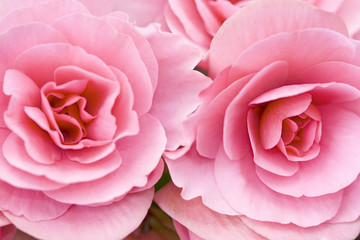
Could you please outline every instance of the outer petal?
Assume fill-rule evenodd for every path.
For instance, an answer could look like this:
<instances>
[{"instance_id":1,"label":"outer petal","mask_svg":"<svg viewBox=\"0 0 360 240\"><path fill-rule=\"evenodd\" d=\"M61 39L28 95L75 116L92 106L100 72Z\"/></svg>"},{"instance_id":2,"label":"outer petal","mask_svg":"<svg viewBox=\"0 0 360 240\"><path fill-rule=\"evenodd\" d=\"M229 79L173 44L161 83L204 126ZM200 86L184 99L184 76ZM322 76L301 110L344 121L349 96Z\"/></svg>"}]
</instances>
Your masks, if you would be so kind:
<instances>
[{"instance_id":1,"label":"outer petal","mask_svg":"<svg viewBox=\"0 0 360 240\"><path fill-rule=\"evenodd\" d=\"M153 188L149 190L133 194L129 194L123 199L112 204L102 206L94 207L78 206L74 205L64 214L60 217L50 221L31 222L22 217L19 217L4 211L5 216L19 229L37 238L52 240L61 240L65 239L72 240L97 240L122 239L138 227L145 216L152 201L153 197Z\"/></svg>"},{"instance_id":2,"label":"outer petal","mask_svg":"<svg viewBox=\"0 0 360 240\"><path fill-rule=\"evenodd\" d=\"M345 25L339 16L321 10L313 7L301 1L274 0L270 1L254 1L248 4L246 7L242 8L225 22L219 30L212 41L210 53L210 76L216 75L219 71L232 64L239 54L252 44L271 35L283 32L293 32L300 29L321 27L323 28L332 29L341 33L347 36L347 30Z\"/></svg>"},{"instance_id":3,"label":"outer petal","mask_svg":"<svg viewBox=\"0 0 360 240\"><path fill-rule=\"evenodd\" d=\"M90 11L92 14L100 16L105 15L111 12L120 10L126 12L129 16L131 21L135 21L137 26L145 26L150 23L157 22L163 22L163 9L167 1L165 0L152 0L151 2L147 0L134 0L130 1L124 0L116 0L118 1L108 0L101 1L95 0L77 0L83 3Z\"/></svg>"},{"instance_id":4,"label":"outer petal","mask_svg":"<svg viewBox=\"0 0 360 240\"><path fill-rule=\"evenodd\" d=\"M360 178L358 177L353 183L344 189L343 203L342 204L338 212L335 217L330 220L330 222L334 223L349 222L354 221L359 218L360 214L360 204L358 200L358 197L360 193Z\"/></svg>"},{"instance_id":5,"label":"outer petal","mask_svg":"<svg viewBox=\"0 0 360 240\"><path fill-rule=\"evenodd\" d=\"M50 220L56 218L60 216L67 211L70 206L69 204L60 203L48 197L40 191L35 191L16 188L4 182L0 181L0 208L4 210L8 211L17 216L24 217L29 220L32 221Z\"/></svg>"},{"instance_id":6,"label":"outer petal","mask_svg":"<svg viewBox=\"0 0 360 240\"><path fill-rule=\"evenodd\" d=\"M255 233L244 224L238 216L229 216L220 214L205 207L202 203L200 198L193 199L187 201L182 199L180 195L180 189L177 188L171 183L157 192L155 198L156 203L168 214L177 221L197 235L208 240L228 240L251 239L258 240L265 239Z\"/></svg>"},{"instance_id":7,"label":"outer petal","mask_svg":"<svg viewBox=\"0 0 360 240\"><path fill-rule=\"evenodd\" d=\"M236 215L236 213L223 198L220 193L214 178L214 171L213 160L203 157L197 153L195 147L193 146L185 155L178 159L174 160L169 159L166 161L170 172L171 177L176 186L183 188L181 195L184 199L188 200L202 195L202 200L205 205L220 213L232 215Z\"/></svg>"},{"instance_id":8,"label":"outer petal","mask_svg":"<svg viewBox=\"0 0 360 240\"><path fill-rule=\"evenodd\" d=\"M233 63L229 78L235 80L250 73L256 72L273 62L278 61L286 61L289 65L289 76L287 84L291 84L295 81L297 76L303 71L316 65L323 62L332 61L351 62L355 55L355 46L348 38L334 31L322 28L307 29L278 34L271 36L252 45L243 51ZM276 52L273 51L276 47Z\"/></svg>"},{"instance_id":9,"label":"outer petal","mask_svg":"<svg viewBox=\"0 0 360 240\"><path fill-rule=\"evenodd\" d=\"M14 10L21 8L25 8L36 5L37 4L45 0L2 0L0 4L0 18L4 17L6 15Z\"/></svg>"},{"instance_id":10,"label":"outer petal","mask_svg":"<svg viewBox=\"0 0 360 240\"><path fill-rule=\"evenodd\" d=\"M3 154L9 164L21 170L32 174L36 176L44 176L56 182L67 184L76 182L91 181L102 177L113 171L119 167L122 161L119 154L116 150L100 161L87 164L82 164L72 161L62 154L62 159L61 159L49 165L41 164L34 161L27 153L24 147L22 140L14 134L12 133L6 140L2 147L3 149Z\"/></svg>"},{"instance_id":11,"label":"outer petal","mask_svg":"<svg viewBox=\"0 0 360 240\"><path fill-rule=\"evenodd\" d=\"M355 239L358 235L360 231L360 219L353 222L345 223L324 223L318 226L310 227L306 228L302 228L293 224L284 225L276 223L262 222L252 220L248 218L242 217L242 221L252 229L258 233L269 239L285 240L292 239L296 240L313 239L327 239L346 240Z\"/></svg>"},{"instance_id":12,"label":"outer petal","mask_svg":"<svg viewBox=\"0 0 360 240\"><path fill-rule=\"evenodd\" d=\"M193 139L187 134L184 124L189 115L196 110L200 103L199 92L210 84L210 79L193 69L200 60L201 54L195 49L183 43L180 37L166 33L159 33L158 30L147 36L159 64L159 82L155 93L152 107L150 113L160 120L165 129L168 138L167 149L173 150L177 149L180 145L187 145L191 143Z\"/></svg>"},{"instance_id":13,"label":"outer petal","mask_svg":"<svg viewBox=\"0 0 360 240\"><path fill-rule=\"evenodd\" d=\"M51 1L43 1L36 5L32 6L28 8L21 8L11 12L3 18L0 22L0 32L5 31L13 27L18 25L25 24L33 22L38 22L51 23L55 19L62 16L78 12L88 13L87 9L82 5L78 2L74 0L53 0Z\"/></svg>"},{"instance_id":14,"label":"outer petal","mask_svg":"<svg viewBox=\"0 0 360 240\"><path fill-rule=\"evenodd\" d=\"M297 198L277 193L266 186L260 181L255 172L254 165L251 154L238 161L231 161L224 153L221 149L215 161L214 173L217 184L222 195L234 210L251 218L261 221L271 221L286 224L291 222L299 226L305 227L317 225L332 218L338 210L341 204L343 192L341 191L323 196L309 198L305 197Z\"/></svg>"}]
</instances>

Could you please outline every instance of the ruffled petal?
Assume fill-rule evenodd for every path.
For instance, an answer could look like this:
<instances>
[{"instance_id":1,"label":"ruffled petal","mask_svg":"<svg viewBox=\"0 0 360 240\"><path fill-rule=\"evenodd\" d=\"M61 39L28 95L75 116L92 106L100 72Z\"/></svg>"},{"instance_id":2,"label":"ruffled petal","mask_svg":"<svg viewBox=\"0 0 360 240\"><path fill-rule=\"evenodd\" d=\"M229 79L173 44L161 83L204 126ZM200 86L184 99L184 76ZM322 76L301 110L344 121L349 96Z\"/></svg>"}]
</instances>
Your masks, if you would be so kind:
<instances>
[{"instance_id":1,"label":"ruffled petal","mask_svg":"<svg viewBox=\"0 0 360 240\"><path fill-rule=\"evenodd\" d=\"M8 212L4 212L5 216L19 229L37 238L43 239L56 240L70 239L85 240L112 239L122 239L136 229L144 218L151 204L154 194L154 189L128 195L121 200L109 205L100 206L96 207L80 206L75 205L71 207L61 216L55 219L48 221L32 222L27 220L23 217L18 217ZM33 208L37 211L42 207ZM76 227L73 226L76 222Z\"/></svg>"}]
</instances>

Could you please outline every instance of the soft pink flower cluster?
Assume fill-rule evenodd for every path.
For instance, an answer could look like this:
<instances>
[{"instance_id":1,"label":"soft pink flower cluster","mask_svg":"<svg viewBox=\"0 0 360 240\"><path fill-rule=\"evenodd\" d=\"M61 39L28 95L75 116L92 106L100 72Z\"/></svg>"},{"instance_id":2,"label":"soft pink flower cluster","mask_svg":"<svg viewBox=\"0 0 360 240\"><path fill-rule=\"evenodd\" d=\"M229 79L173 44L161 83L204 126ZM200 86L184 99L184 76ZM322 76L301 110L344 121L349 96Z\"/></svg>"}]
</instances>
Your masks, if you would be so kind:
<instances>
[{"instance_id":1,"label":"soft pink flower cluster","mask_svg":"<svg viewBox=\"0 0 360 240\"><path fill-rule=\"evenodd\" d=\"M50 240L99 240L136 239L137 235L131 234L144 220L153 200L171 217L181 240L296 239L354 240L360 231L360 53L360 1L356 0L143 0L1 0L0 6L0 239L12 239L17 229L39 239ZM154 188L164 170L165 161L172 181L155 193ZM154 230L138 239L157 238Z\"/></svg>"}]
</instances>

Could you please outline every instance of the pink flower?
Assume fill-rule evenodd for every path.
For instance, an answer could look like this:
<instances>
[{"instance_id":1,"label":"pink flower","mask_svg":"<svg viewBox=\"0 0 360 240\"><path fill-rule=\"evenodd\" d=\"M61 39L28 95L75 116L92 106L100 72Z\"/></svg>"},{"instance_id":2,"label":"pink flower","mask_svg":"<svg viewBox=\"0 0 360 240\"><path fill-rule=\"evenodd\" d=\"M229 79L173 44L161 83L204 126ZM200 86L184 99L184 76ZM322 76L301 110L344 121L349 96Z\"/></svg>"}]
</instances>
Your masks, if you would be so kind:
<instances>
[{"instance_id":1,"label":"pink flower","mask_svg":"<svg viewBox=\"0 0 360 240\"><path fill-rule=\"evenodd\" d=\"M85 7L77 1L69 0L35 1L3 0L0 27L0 103L0 141L1 145L0 164L0 209L10 222L23 231L41 239L121 239L140 225L153 199L153 186L162 174L163 163L160 159L164 149L173 150L192 141L192 135L184 132L186 119L199 105L198 93L208 84L208 78L193 70L201 56L199 51L183 43L180 37L167 33L162 33L155 27L148 28L145 35L140 34L124 13L118 12L101 17L92 16Z\"/></svg>"},{"instance_id":2,"label":"pink flower","mask_svg":"<svg viewBox=\"0 0 360 240\"><path fill-rule=\"evenodd\" d=\"M196 140L185 155L181 152L170 154L167 161L173 183L183 189L182 196L186 200L201 196L204 205L219 213L245 217L254 220L252 228L260 227L270 236L273 232L273 224L289 224L295 227L300 239L312 227L324 224L329 226L360 221L360 176L360 150L358 146L360 137L360 42L348 38L347 29L339 16L310 6L298 1L283 0L252 2L234 14L219 30L213 39L209 55L209 75L214 78L213 84L202 93L203 102L196 125ZM352 224L356 231L360 231L358 224Z\"/></svg>"}]
</instances>

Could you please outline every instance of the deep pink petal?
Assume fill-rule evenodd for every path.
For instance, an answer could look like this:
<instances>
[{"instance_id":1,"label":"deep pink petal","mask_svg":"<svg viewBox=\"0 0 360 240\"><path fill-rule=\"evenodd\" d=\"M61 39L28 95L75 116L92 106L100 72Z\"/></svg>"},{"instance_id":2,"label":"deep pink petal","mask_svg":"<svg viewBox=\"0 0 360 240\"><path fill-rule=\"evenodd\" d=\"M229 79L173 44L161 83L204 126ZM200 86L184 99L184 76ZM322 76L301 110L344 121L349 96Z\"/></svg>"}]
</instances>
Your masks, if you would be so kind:
<instances>
[{"instance_id":1,"label":"deep pink petal","mask_svg":"<svg viewBox=\"0 0 360 240\"><path fill-rule=\"evenodd\" d=\"M299 226L307 227L317 225L333 217L340 207L343 193L342 190L336 193L318 197L303 197L297 198L277 193L266 186L261 181L256 175L255 168L252 158L252 154L238 161L232 161L227 157L223 151L220 151L215 161L214 171L217 184L222 195L234 210L251 218L261 221L271 221L286 224L291 222Z\"/></svg>"},{"instance_id":2,"label":"deep pink petal","mask_svg":"<svg viewBox=\"0 0 360 240\"><path fill-rule=\"evenodd\" d=\"M300 1L293 1L278 0L274 1L254 1L246 5L246 7L242 8L225 22L219 30L212 41L210 53L210 75L213 76L226 67L232 64L238 56L245 49L252 44L269 36L282 32L293 32L300 29L321 27L323 28L332 29L341 33L347 36L347 30L344 23L339 16L321 10L310 6ZM286 42L296 47L295 43L290 41ZM298 49L294 52L304 53L303 51ZM230 45L227 43L237 43ZM324 44L324 41L318 41Z\"/></svg>"},{"instance_id":3,"label":"deep pink petal","mask_svg":"<svg viewBox=\"0 0 360 240\"><path fill-rule=\"evenodd\" d=\"M284 85L288 80L288 63L281 61L275 62L267 66L257 73L239 93L229 105L226 111L224 122L224 148L227 154L233 161L241 158L247 154L248 150L250 150L250 142L247 133L246 121L249 104L253 99L268 90Z\"/></svg>"},{"instance_id":4,"label":"deep pink petal","mask_svg":"<svg viewBox=\"0 0 360 240\"><path fill-rule=\"evenodd\" d=\"M203 157L197 153L196 148L193 146L185 155L178 159L174 160L167 159L166 162L172 179L175 185L183 189L181 195L184 199L189 200L201 196L205 205L220 213L232 215L236 214L226 202L221 195L217 186L213 173L214 169L213 164L213 160Z\"/></svg>"},{"instance_id":5,"label":"deep pink petal","mask_svg":"<svg viewBox=\"0 0 360 240\"><path fill-rule=\"evenodd\" d=\"M256 165L268 171L278 175L285 176L290 176L294 174L298 171L299 167L299 163L289 161L277 148L268 150L264 149L261 143L260 136L258 131L259 127L259 119L256 118L251 110L249 110L247 118L247 123L250 140L251 142L254 159L253 159Z\"/></svg>"},{"instance_id":6,"label":"deep pink petal","mask_svg":"<svg viewBox=\"0 0 360 240\"><path fill-rule=\"evenodd\" d=\"M11 12L3 18L0 22L0 32L5 31L15 26L32 22L38 22L51 23L55 19L62 16L73 13L78 12L88 13L87 9L82 5L78 2L73 0L53 0L51 1L43 1L39 4L25 8L21 8Z\"/></svg>"},{"instance_id":7,"label":"deep pink petal","mask_svg":"<svg viewBox=\"0 0 360 240\"><path fill-rule=\"evenodd\" d=\"M334 193L346 187L354 181L360 172L360 162L357 160L360 155L360 151L356 145L354 139L360 138L360 117L344 109L332 105L328 106L319 106L319 110L322 114L323 130L322 137L320 143L320 152L318 156L310 161L300 163L300 168L298 172L290 177L280 177L258 169L257 173L261 180L269 187L275 191L297 197L305 195L311 197Z\"/></svg>"},{"instance_id":8,"label":"deep pink petal","mask_svg":"<svg viewBox=\"0 0 360 240\"><path fill-rule=\"evenodd\" d=\"M180 195L181 190L170 183L156 193L155 198L156 203L169 215L178 222L180 223L197 235L209 240L222 239L232 240L245 239L264 239L255 233L244 224L238 216L230 216L221 214L210 209L204 206L200 198L196 198L191 200L183 200Z\"/></svg>"},{"instance_id":9,"label":"deep pink petal","mask_svg":"<svg viewBox=\"0 0 360 240\"><path fill-rule=\"evenodd\" d=\"M180 37L164 33L159 33L158 30L148 37L148 38L159 64L159 80L157 88L155 92L153 103L150 113L160 120L165 129L168 141L167 144L167 149L173 150L177 149L180 145L187 145L191 143L193 139L187 134L184 124L190 114L194 112L201 102L199 96L200 91L206 87L211 83L210 79L198 72L193 70L196 65L200 60L201 55L197 50L183 43Z\"/></svg>"},{"instance_id":10,"label":"deep pink petal","mask_svg":"<svg viewBox=\"0 0 360 240\"><path fill-rule=\"evenodd\" d=\"M67 212L60 217L49 221L33 222L28 221L24 218L15 216L7 212L4 213L17 228L37 238L58 240L69 239L87 240L108 239L122 239L138 227L144 218L153 199L153 188L149 190L133 194L130 194L121 200L109 205L95 207L79 206L75 205L69 208ZM76 222L76 227L73 226ZM40 206L36 211L41 208Z\"/></svg>"},{"instance_id":11,"label":"deep pink petal","mask_svg":"<svg viewBox=\"0 0 360 240\"><path fill-rule=\"evenodd\" d=\"M355 239L358 235L360 231L360 219L356 220L358 221L343 223L324 223L317 226L304 228L291 224L284 225L276 223L263 222L259 221L252 220L248 218L242 217L242 221L252 229L258 233L269 239L285 240L292 239L296 240L313 239L336 239L340 240Z\"/></svg>"},{"instance_id":12,"label":"deep pink petal","mask_svg":"<svg viewBox=\"0 0 360 240\"><path fill-rule=\"evenodd\" d=\"M113 66L117 68L126 75L132 87L135 98L134 109L141 115L148 111L151 107L153 94L154 91L150 77L145 64L144 64L134 42L130 36L123 34L119 34L115 28L105 21L98 18L80 14L74 14L76 15L66 16L59 19L52 24L54 28L63 33L71 44L80 46L89 53L98 57L108 65ZM100 39L97 37L101 35ZM105 47L103 46L112 46L110 47Z\"/></svg>"},{"instance_id":13,"label":"deep pink petal","mask_svg":"<svg viewBox=\"0 0 360 240\"><path fill-rule=\"evenodd\" d=\"M118 168L121 163L121 157L116 150L103 159L94 163L88 164L82 164L70 160L63 154L61 159L49 165L40 164L31 159L24 148L24 144L19 137L12 133L6 140L3 146L3 154L9 164L19 169L37 176L45 176L48 178L57 182L66 184L70 183L95 180L102 177Z\"/></svg>"},{"instance_id":14,"label":"deep pink petal","mask_svg":"<svg viewBox=\"0 0 360 240\"><path fill-rule=\"evenodd\" d=\"M4 182L0 181L0 205L1 209L8 211L17 216L25 217L31 221L37 221L54 219L60 216L67 211L70 206L69 204L60 203L48 197L40 191L27 190L23 189L16 188Z\"/></svg>"},{"instance_id":15,"label":"deep pink petal","mask_svg":"<svg viewBox=\"0 0 360 240\"><path fill-rule=\"evenodd\" d=\"M116 198L124 195L134 187L144 187L148 182L148 177L158 165L165 146L166 141L162 127L156 119L148 115L144 115L140 122L140 131L138 135L133 136L120 139L117 143L117 149L123 160L120 166L116 170L105 176L97 180L71 184L63 188L52 191L46 191L47 195L59 201L63 202L81 204L91 204L109 202Z\"/></svg>"}]
</instances>

